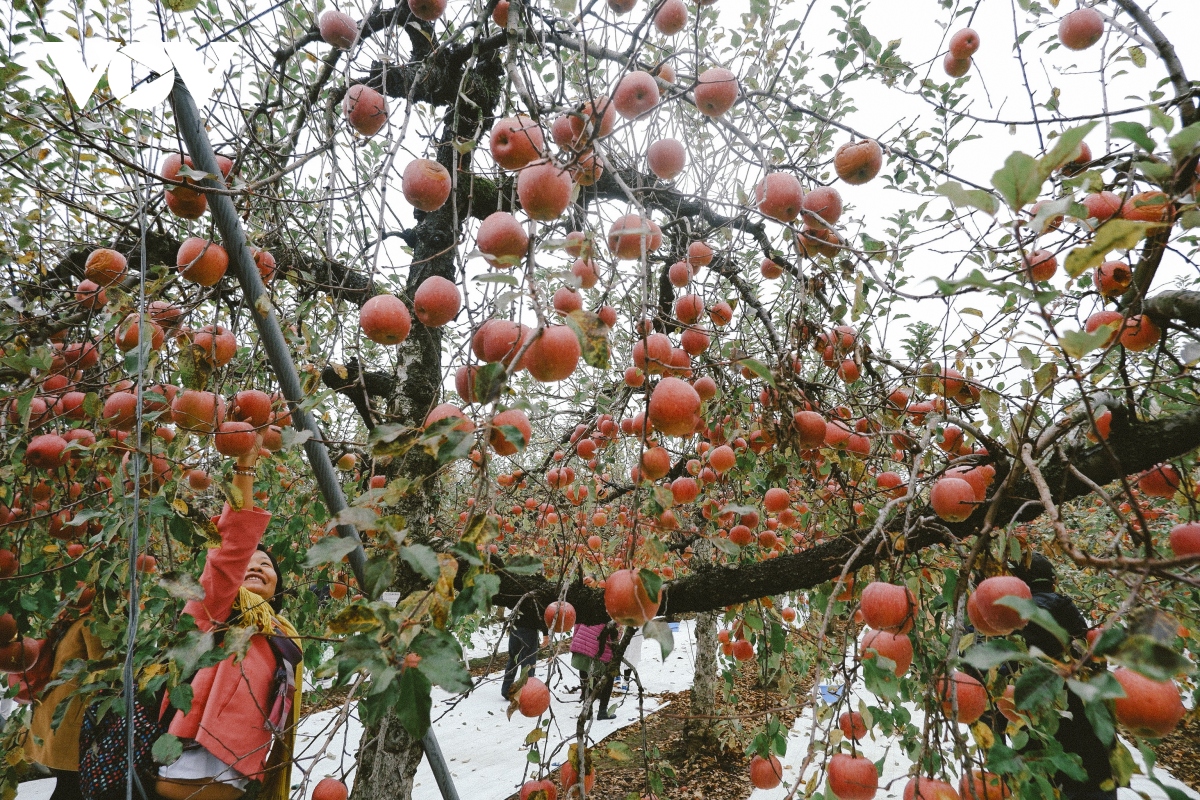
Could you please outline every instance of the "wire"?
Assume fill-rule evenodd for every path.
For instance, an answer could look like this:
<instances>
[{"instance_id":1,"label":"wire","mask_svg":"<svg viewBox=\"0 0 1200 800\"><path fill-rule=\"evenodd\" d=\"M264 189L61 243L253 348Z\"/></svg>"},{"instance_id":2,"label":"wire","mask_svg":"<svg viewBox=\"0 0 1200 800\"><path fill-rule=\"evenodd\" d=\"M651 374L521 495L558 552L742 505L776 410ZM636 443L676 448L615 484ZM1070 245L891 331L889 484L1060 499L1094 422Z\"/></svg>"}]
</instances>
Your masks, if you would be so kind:
<instances>
[{"instance_id":1,"label":"wire","mask_svg":"<svg viewBox=\"0 0 1200 800\"><path fill-rule=\"evenodd\" d=\"M137 316L138 335L135 422L135 451L132 459L133 509L129 547L128 627L123 675L125 696L126 732L126 800L133 800L135 784L137 780L135 759L136 743L136 686L134 670L137 630L139 622L139 585L137 563L140 552L140 510L142 460L146 457L143 451L144 376L147 356L146 303L145 284L148 265L146 207L148 202L147 179L145 171L138 183L139 255L139 270ZM154 474L153 462L148 460L147 467L152 482ZM143 121L140 112L136 118L139 129ZM143 153L139 151L138 160L142 161Z\"/></svg>"},{"instance_id":2,"label":"wire","mask_svg":"<svg viewBox=\"0 0 1200 800\"><path fill-rule=\"evenodd\" d=\"M196 48L197 51L202 50L212 43L220 41L236 32L246 26L254 22L284 5L291 0L278 0L280 1L259 13L247 19L241 23L225 31Z\"/></svg>"}]
</instances>

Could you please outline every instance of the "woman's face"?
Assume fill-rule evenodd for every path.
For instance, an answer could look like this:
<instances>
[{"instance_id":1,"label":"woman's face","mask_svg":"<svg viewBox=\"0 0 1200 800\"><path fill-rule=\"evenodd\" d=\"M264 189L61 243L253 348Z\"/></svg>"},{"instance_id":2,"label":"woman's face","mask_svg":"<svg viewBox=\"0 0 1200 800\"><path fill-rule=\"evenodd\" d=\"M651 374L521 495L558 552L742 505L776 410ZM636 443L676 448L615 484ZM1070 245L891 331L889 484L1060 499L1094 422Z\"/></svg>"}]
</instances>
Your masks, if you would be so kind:
<instances>
[{"instance_id":1,"label":"woman's face","mask_svg":"<svg viewBox=\"0 0 1200 800\"><path fill-rule=\"evenodd\" d=\"M278 578L267 554L261 551L255 551L248 565L242 586L251 592L269 601L274 597L278 582Z\"/></svg>"}]
</instances>

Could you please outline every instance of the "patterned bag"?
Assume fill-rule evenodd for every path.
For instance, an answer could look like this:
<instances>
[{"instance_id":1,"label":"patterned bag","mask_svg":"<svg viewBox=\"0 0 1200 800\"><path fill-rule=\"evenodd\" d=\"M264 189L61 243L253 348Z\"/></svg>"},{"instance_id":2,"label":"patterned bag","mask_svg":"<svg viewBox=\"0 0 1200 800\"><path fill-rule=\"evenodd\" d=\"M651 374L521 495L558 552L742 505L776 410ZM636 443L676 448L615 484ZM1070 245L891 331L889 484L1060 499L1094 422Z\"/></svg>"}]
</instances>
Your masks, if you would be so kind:
<instances>
[{"instance_id":1,"label":"patterned bag","mask_svg":"<svg viewBox=\"0 0 1200 800\"><path fill-rule=\"evenodd\" d=\"M85 800L123 800L126 796L127 766L127 730L123 703L119 709L111 709L101 718L97 720L97 710L102 701L90 705L84 716L80 736L80 786ZM134 699L134 750L133 759L135 767L134 796L149 800L156 797L154 790L158 766L153 759L152 748L158 738L167 731L168 721L159 719L157 711L161 706L161 695L148 705L139 696Z\"/></svg>"}]
</instances>

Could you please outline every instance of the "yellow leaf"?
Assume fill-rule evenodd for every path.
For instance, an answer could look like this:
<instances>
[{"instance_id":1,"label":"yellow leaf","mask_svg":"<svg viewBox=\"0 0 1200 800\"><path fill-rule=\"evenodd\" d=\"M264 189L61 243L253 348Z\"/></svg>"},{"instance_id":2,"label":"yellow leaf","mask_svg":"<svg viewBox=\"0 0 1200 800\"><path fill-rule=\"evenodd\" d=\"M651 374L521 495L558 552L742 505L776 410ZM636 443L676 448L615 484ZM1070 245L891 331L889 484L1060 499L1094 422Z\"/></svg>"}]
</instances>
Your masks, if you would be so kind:
<instances>
[{"instance_id":1,"label":"yellow leaf","mask_svg":"<svg viewBox=\"0 0 1200 800\"><path fill-rule=\"evenodd\" d=\"M620 762L624 762L632 760L634 755L630 748L622 742L616 741L609 744L607 750L608 757L614 761Z\"/></svg>"},{"instance_id":2,"label":"yellow leaf","mask_svg":"<svg viewBox=\"0 0 1200 800\"><path fill-rule=\"evenodd\" d=\"M329 630L336 634L343 634L369 631L379 627L379 621L371 608L361 604L353 604L346 607L335 616L329 623Z\"/></svg>"},{"instance_id":3,"label":"yellow leaf","mask_svg":"<svg viewBox=\"0 0 1200 800\"><path fill-rule=\"evenodd\" d=\"M171 504L172 506L180 516L187 516L189 509L185 501L180 498L175 498Z\"/></svg>"},{"instance_id":4,"label":"yellow leaf","mask_svg":"<svg viewBox=\"0 0 1200 800\"><path fill-rule=\"evenodd\" d=\"M1162 226L1162 223L1143 222L1120 219L1113 219L1100 226L1097 230L1091 244L1073 250L1068 254L1065 264L1066 271L1073 277L1077 277L1084 272L1102 263L1109 252L1115 249L1131 249L1151 230Z\"/></svg>"},{"instance_id":5,"label":"yellow leaf","mask_svg":"<svg viewBox=\"0 0 1200 800\"><path fill-rule=\"evenodd\" d=\"M986 751L990 749L994 743L994 733L989 727L981 722L976 722L971 728L971 732L973 737L982 750Z\"/></svg>"}]
</instances>

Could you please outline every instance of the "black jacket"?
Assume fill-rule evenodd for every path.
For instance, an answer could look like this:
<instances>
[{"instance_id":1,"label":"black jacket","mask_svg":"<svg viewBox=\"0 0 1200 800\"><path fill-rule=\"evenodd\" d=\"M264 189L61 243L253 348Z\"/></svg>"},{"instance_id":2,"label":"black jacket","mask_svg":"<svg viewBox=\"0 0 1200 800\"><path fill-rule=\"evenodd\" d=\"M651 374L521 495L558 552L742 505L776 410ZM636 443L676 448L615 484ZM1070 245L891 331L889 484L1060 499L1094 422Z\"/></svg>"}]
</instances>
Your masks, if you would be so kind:
<instances>
[{"instance_id":1,"label":"black jacket","mask_svg":"<svg viewBox=\"0 0 1200 800\"><path fill-rule=\"evenodd\" d=\"M1060 718L1058 731L1055 737L1066 752L1079 755L1089 780L1083 782L1076 781L1061 772L1055 776L1055 782L1066 796L1074 797L1098 792L1102 782L1113 780L1109 757L1110 749L1099 740L1086 716L1084 705L1078 695L1068 690L1068 711L1072 718ZM1088 629L1087 622L1069 597L1053 592L1034 592L1032 598L1037 605L1049 612L1058 624L1074 639L1083 637ZM1036 647L1052 658L1062 660L1066 654L1063 646L1053 635L1033 621L1018 632L1030 647Z\"/></svg>"}]
</instances>

